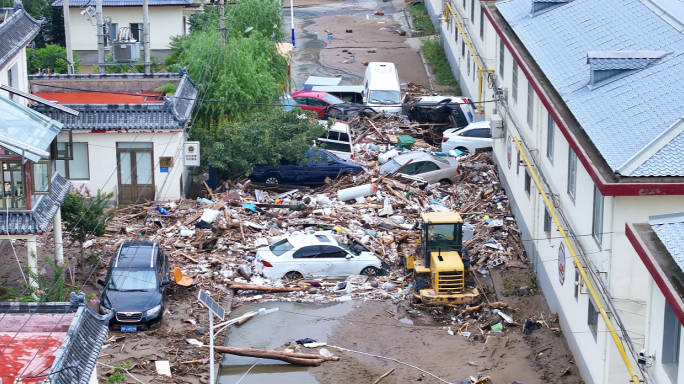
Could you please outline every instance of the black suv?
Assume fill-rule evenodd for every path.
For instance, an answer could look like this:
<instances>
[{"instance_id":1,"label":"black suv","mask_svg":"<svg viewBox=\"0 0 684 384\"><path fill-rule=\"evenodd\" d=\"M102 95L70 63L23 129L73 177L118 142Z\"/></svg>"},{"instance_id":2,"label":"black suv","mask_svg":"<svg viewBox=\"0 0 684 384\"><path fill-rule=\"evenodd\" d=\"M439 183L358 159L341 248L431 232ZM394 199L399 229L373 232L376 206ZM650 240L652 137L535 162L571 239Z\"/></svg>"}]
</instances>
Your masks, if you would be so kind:
<instances>
[{"instance_id":1,"label":"black suv","mask_svg":"<svg viewBox=\"0 0 684 384\"><path fill-rule=\"evenodd\" d=\"M104 287L100 297L100 314L108 314L112 309L115 313L110 322L110 327L119 328L123 331L135 332L138 328L147 329L152 325L161 321L164 311L164 295L166 288L170 283L168 279L168 258L160 248L158 243L150 241L127 241L120 244L116 251L115 256L110 263L107 275L105 280L99 279L97 283Z\"/></svg>"}]
</instances>

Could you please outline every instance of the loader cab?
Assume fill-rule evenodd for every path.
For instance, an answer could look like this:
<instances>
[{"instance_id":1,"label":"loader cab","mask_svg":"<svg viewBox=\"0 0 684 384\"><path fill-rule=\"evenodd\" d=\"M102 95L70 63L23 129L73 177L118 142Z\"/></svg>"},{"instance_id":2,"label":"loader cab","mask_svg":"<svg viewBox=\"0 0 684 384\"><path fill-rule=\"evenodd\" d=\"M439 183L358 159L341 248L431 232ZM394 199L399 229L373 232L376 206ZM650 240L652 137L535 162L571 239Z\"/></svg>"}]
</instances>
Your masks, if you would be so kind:
<instances>
[{"instance_id":1,"label":"loader cab","mask_svg":"<svg viewBox=\"0 0 684 384\"><path fill-rule=\"evenodd\" d=\"M422 246L423 250L422 254L423 258L422 263L426 268L431 268L431 255L435 252L439 253L455 251L460 253L462 248L462 230L463 220L457 212L433 212L431 213L423 213L421 216L423 222L422 235Z\"/></svg>"}]
</instances>

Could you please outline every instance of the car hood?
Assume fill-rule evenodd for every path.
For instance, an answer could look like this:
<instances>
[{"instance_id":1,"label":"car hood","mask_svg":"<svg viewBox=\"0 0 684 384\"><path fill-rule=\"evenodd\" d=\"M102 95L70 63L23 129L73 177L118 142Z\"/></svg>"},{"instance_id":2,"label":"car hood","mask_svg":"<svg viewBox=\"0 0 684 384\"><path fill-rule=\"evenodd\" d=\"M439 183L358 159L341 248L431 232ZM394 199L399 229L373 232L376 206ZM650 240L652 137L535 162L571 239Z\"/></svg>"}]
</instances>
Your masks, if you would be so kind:
<instances>
[{"instance_id":1,"label":"car hood","mask_svg":"<svg viewBox=\"0 0 684 384\"><path fill-rule=\"evenodd\" d=\"M161 303L162 299L162 294L157 291L116 291L106 290L103 295L102 299L102 303L105 307L112 308L112 307L118 312L142 312L150 309Z\"/></svg>"}]
</instances>

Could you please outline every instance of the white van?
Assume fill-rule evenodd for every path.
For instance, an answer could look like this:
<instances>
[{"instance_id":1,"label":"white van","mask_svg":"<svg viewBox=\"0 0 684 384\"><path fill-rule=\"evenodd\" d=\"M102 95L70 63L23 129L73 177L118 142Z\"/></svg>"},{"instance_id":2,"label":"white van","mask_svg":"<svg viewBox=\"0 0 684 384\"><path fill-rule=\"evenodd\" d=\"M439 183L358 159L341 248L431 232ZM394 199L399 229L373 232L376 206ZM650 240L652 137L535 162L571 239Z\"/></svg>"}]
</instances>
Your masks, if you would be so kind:
<instances>
[{"instance_id":1,"label":"white van","mask_svg":"<svg viewBox=\"0 0 684 384\"><path fill-rule=\"evenodd\" d=\"M327 129L323 136L317 139L318 144L322 145L327 151L332 153L341 159L348 160L353 159L353 148L349 125L341 122L336 122L328 129ZM319 124L325 125L329 121L320 120Z\"/></svg>"},{"instance_id":2,"label":"white van","mask_svg":"<svg viewBox=\"0 0 684 384\"><path fill-rule=\"evenodd\" d=\"M398 75L394 63L382 62L370 62L367 67L365 75L363 97L364 104L378 111L384 111L389 113L398 114L402 113L402 100Z\"/></svg>"}]
</instances>

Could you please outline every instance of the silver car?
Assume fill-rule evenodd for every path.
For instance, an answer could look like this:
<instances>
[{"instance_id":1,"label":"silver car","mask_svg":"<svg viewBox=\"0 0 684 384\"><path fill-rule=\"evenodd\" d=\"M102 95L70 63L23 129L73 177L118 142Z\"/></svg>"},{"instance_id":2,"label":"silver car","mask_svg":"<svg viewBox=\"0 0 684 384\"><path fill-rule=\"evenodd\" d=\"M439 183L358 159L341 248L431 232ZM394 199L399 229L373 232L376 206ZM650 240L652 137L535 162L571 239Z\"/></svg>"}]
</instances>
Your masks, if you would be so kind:
<instances>
[{"instance_id":1,"label":"silver car","mask_svg":"<svg viewBox=\"0 0 684 384\"><path fill-rule=\"evenodd\" d=\"M434 183L453 184L461 173L459 166L459 162L455 159L449 157L437 156L422 152L414 152L394 157L385 164L381 166L380 172L383 176L392 173L410 161L410 163L399 170L400 174L419 177L429 183Z\"/></svg>"}]
</instances>

